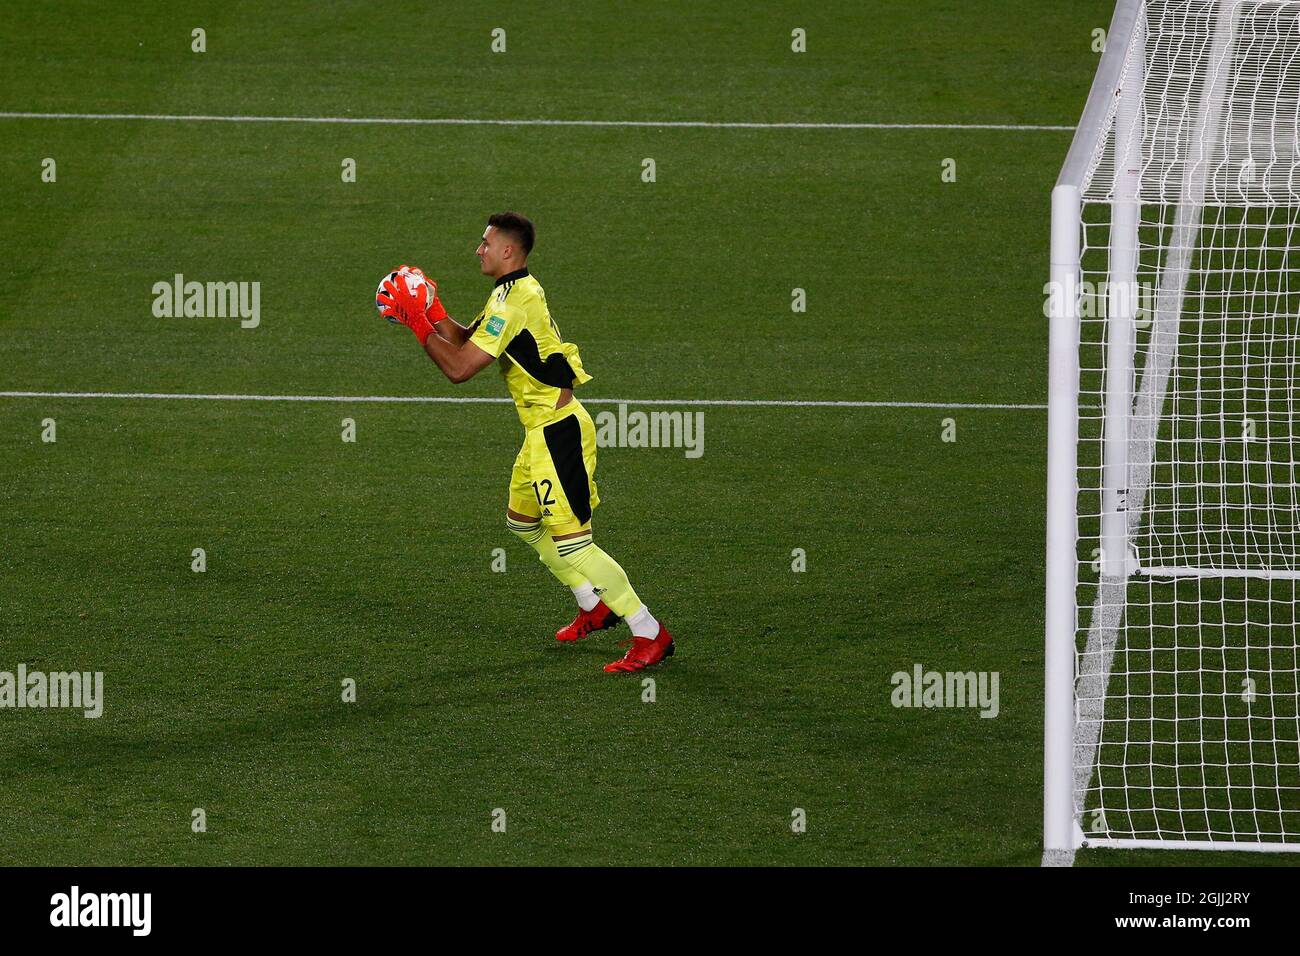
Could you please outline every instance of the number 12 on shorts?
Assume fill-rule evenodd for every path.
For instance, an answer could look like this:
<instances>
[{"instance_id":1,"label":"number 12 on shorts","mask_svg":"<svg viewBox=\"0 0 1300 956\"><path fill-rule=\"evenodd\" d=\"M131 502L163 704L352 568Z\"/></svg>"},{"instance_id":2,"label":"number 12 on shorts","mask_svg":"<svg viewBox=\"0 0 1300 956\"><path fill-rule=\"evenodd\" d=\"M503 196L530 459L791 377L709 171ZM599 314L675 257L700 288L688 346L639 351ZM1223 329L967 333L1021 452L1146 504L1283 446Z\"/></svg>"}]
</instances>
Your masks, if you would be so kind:
<instances>
[{"instance_id":1,"label":"number 12 on shorts","mask_svg":"<svg viewBox=\"0 0 1300 956\"><path fill-rule=\"evenodd\" d=\"M540 481L533 481L532 485L539 504L543 507L556 504L556 500L551 496L552 488L552 482L548 479L543 479ZM539 485L545 485L545 492L543 492Z\"/></svg>"}]
</instances>

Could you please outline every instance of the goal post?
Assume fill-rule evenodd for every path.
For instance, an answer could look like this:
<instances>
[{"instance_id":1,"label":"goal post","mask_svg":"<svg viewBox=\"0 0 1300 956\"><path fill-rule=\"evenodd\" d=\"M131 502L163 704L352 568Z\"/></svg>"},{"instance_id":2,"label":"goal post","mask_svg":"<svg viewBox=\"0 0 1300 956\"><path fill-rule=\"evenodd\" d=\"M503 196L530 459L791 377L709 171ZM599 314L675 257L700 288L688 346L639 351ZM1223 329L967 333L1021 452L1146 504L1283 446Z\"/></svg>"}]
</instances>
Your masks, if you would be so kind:
<instances>
[{"instance_id":1,"label":"goal post","mask_svg":"<svg viewBox=\"0 0 1300 956\"><path fill-rule=\"evenodd\" d=\"M1067 863L1082 846L1300 851L1300 712L1297 707L1297 584L1300 568L1300 0L1119 0L1082 117L1051 198L1051 237L1045 670L1044 863Z\"/></svg>"}]
</instances>

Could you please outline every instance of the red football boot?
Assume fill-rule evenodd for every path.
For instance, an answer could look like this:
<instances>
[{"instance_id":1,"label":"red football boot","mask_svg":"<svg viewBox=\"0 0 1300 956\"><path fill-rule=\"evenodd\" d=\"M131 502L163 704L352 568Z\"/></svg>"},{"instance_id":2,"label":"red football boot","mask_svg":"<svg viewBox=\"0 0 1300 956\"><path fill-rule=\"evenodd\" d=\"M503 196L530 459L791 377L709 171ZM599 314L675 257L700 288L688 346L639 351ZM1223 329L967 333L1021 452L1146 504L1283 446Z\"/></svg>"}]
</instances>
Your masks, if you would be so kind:
<instances>
[{"instance_id":1,"label":"red football boot","mask_svg":"<svg viewBox=\"0 0 1300 956\"><path fill-rule=\"evenodd\" d=\"M674 639L661 623L658 635L653 639L641 637L634 637L631 642L631 646L623 658L605 665L604 672L635 672L656 664L673 655L675 648Z\"/></svg>"},{"instance_id":2,"label":"red football boot","mask_svg":"<svg viewBox=\"0 0 1300 956\"><path fill-rule=\"evenodd\" d=\"M555 633L557 641L570 642L584 638L596 631L614 627L622 620L600 600L597 604L591 611L580 610L573 622Z\"/></svg>"}]
</instances>

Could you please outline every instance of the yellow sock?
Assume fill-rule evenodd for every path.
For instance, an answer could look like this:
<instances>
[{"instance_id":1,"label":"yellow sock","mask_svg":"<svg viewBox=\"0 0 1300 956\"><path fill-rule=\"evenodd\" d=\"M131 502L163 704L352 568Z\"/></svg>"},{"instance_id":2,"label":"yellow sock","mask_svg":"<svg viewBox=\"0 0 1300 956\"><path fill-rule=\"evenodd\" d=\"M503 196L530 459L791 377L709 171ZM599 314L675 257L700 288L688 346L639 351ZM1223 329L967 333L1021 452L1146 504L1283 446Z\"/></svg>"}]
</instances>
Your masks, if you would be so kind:
<instances>
[{"instance_id":1,"label":"yellow sock","mask_svg":"<svg viewBox=\"0 0 1300 956\"><path fill-rule=\"evenodd\" d=\"M558 554L574 571L587 580L601 593L601 598L607 606L622 618L629 618L638 612L643 605L633 589L624 570L617 562L593 542L591 532L579 537L568 538L557 543Z\"/></svg>"},{"instance_id":2,"label":"yellow sock","mask_svg":"<svg viewBox=\"0 0 1300 956\"><path fill-rule=\"evenodd\" d=\"M540 522L532 523L519 522L507 516L507 528L536 550L540 560L553 574L561 582L572 589L577 589L588 583L587 579L558 553L556 543Z\"/></svg>"}]
</instances>

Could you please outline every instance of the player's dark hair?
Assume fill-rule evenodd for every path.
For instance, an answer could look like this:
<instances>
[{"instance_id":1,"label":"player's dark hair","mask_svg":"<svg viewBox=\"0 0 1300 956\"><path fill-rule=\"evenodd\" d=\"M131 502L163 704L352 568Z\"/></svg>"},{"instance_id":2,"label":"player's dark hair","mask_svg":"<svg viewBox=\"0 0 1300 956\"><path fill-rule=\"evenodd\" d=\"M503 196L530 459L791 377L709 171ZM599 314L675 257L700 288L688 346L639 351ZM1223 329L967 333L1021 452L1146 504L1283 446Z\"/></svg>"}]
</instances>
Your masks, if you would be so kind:
<instances>
[{"instance_id":1,"label":"player's dark hair","mask_svg":"<svg viewBox=\"0 0 1300 956\"><path fill-rule=\"evenodd\" d=\"M531 253L535 242L536 232L534 224L527 217L515 212L509 211L491 215L488 220L488 225L495 227L500 231L511 233L524 248L526 256Z\"/></svg>"}]
</instances>

